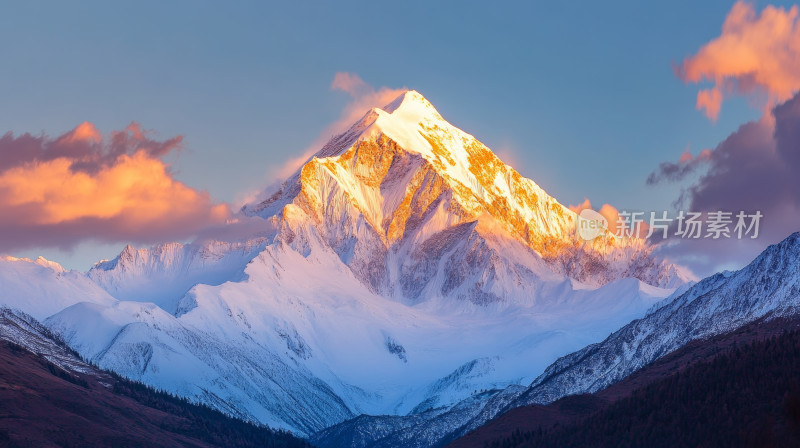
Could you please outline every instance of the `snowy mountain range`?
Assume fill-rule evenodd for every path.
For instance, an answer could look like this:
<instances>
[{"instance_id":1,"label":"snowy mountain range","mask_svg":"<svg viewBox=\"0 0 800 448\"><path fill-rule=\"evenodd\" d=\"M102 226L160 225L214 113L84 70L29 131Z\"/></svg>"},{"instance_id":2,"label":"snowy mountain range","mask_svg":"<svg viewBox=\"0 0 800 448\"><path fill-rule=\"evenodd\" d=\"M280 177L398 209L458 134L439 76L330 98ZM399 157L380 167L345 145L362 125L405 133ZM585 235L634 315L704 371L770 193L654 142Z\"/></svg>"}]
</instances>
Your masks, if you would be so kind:
<instances>
[{"instance_id":1,"label":"snowy mountain range","mask_svg":"<svg viewBox=\"0 0 800 448\"><path fill-rule=\"evenodd\" d=\"M190 244L168 243L147 249L126 248L114 260L98 262L88 273L65 270L52 261L5 258L0 261L0 304L29 313L84 357L100 367L215 407L229 414L308 436L361 415L384 416L382 422L368 419L373 432L415 427L429 435L407 432L423 446L459 428L491 409L499 411L519 399L545 400L574 390L563 381L538 394L526 389L532 383L542 388L546 367L564 355L599 341L655 306L689 299L664 300L694 278L681 268L658 259L647 242L605 234L587 243L575 236L576 214L504 163L474 137L449 124L421 94L410 90L385 107L372 109L344 133L334 138L284 182L241 210L238 219L258 222L258 232L202 239ZM594 387L588 376L573 389ZM685 294L710 286L706 280ZM617 368L620 376L638 364Z\"/></svg>"},{"instance_id":2,"label":"snowy mountain range","mask_svg":"<svg viewBox=\"0 0 800 448\"><path fill-rule=\"evenodd\" d=\"M757 321L770 321L777 318L797 318L800 314L800 231L778 244L769 247L746 267L738 271L717 274L690 286L681 287L671 296L655 306L643 317L625 325L601 342L592 344L559 359L548 367L527 387L516 386L477 394L442 412L401 416L361 417L344 422L315 434L311 441L319 447L418 447L441 446L480 427L490 420L514 408L536 404L549 404L564 396L597 392L626 378L638 370L693 341L703 340L734 331Z\"/></svg>"}]
</instances>

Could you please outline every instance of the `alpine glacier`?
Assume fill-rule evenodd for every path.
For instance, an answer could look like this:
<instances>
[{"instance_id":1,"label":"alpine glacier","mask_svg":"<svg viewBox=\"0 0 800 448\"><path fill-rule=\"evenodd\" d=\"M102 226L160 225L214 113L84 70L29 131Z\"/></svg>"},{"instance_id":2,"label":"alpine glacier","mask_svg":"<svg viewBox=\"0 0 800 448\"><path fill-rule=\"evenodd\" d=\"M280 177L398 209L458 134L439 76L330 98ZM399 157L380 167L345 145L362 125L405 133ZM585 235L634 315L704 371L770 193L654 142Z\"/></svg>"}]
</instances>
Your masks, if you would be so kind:
<instances>
[{"instance_id":1,"label":"alpine glacier","mask_svg":"<svg viewBox=\"0 0 800 448\"><path fill-rule=\"evenodd\" d=\"M467 401L484 402L488 391L522 389L559 357L602 338L639 316L693 278L686 271L657 258L645 241L606 234L588 243L576 238L576 214L499 159L477 139L449 124L421 94L410 90L385 107L372 109L343 134L335 137L282 184L243 208L237 219L262 222L260 232L223 238L205 238L189 244L169 243L146 249L125 248L115 260L98 262L88 273L66 271L53 262L6 258L0 261L1 303L35 316L89 361L133 379L200 401L236 416L307 436L361 414L399 416L464 411ZM465 411L459 425L472 416Z\"/></svg>"}]
</instances>

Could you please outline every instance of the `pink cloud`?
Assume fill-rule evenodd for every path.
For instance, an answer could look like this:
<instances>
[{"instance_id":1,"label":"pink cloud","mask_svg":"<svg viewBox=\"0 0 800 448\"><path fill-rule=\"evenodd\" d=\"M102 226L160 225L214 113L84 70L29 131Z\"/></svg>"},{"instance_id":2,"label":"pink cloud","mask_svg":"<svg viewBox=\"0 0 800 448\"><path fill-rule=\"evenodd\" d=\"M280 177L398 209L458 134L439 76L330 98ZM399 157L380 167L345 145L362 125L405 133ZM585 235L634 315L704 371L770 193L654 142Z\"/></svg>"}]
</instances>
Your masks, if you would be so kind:
<instances>
[{"instance_id":1,"label":"pink cloud","mask_svg":"<svg viewBox=\"0 0 800 448\"><path fill-rule=\"evenodd\" d=\"M346 72L337 72L335 75L330 87L333 90L338 90L346 92L353 96L357 96L359 92L364 89L371 89L357 74Z\"/></svg>"},{"instance_id":2,"label":"pink cloud","mask_svg":"<svg viewBox=\"0 0 800 448\"><path fill-rule=\"evenodd\" d=\"M789 9L767 6L758 14L752 4L738 0L732 8L725 20L720 35L705 45L694 55L686 58L677 70L678 76L685 81L695 83L710 81L715 85L711 88L702 90L697 95L697 107L713 120L717 119L724 98L732 94L750 95L755 94L766 94L767 102L766 109L789 99L800 87L800 27L798 23L798 7L794 6Z\"/></svg>"},{"instance_id":3,"label":"pink cloud","mask_svg":"<svg viewBox=\"0 0 800 448\"><path fill-rule=\"evenodd\" d=\"M228 206L212 202L208 193L196 190L176 180L167 165L160 157L180 148L181 136L161 141L152 139L149 132L134 123L105 137L90 123L86 122L56 138L24 134L18 137L8 132L0 141L0 217L0 252L36 247L70 248L84 240L153 242L169 239L184 239L207 227L224 222L230 214Z\"/></svg>"},{"instance_id":4,"label":"pink cloud","mask_svg":"<svg viewBox=\"0 0 800 448\"><path fill-rule=\"evenodd\" d=\"M678 163L685 163L691 160L692 156L690 151L688 147L686 149L681 155L679 159Z\"/></svg>"}]
</instances>

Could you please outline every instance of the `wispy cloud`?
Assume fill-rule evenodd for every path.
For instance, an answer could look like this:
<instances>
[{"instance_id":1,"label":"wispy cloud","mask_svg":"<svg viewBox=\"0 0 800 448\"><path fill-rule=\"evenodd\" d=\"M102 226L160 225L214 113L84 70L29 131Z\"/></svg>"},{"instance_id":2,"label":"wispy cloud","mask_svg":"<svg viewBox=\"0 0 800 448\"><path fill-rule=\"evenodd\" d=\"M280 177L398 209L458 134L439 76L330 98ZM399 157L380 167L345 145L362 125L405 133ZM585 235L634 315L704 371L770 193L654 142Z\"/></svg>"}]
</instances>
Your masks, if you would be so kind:
<instances>
[{"instance_id":1,"label":"wispy cloud","mask_svg":"<svg viewBox=\"0 0 800 448\"><path fill-rule=\"evenodd\" d=\"M657 169L649 175L646 181L648 185L654 185L666 181L674 182L682 180L702 167L710 162L713 152L709 149L703 149L697 156L693 156L688 148L681 155L678 162L662 162Z\"/></svg>"}]
</instances>

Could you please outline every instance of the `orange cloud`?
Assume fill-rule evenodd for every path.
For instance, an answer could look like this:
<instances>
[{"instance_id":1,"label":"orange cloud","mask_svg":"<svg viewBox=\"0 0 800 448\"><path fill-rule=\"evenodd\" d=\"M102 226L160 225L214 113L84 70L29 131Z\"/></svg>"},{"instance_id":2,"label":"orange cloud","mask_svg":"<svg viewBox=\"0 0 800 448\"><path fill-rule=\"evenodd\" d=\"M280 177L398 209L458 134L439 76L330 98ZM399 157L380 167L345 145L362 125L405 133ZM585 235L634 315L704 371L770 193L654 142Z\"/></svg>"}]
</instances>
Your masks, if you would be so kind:
<instances>
[{"instance_id":1,"label":"orange cloud","mask_svg":"<svg viewBox=\"0 0 800 448\"><path fill-rule=\"evenodd\" d=\"M678 69L678 74L684 81L696 83L709 80L715 84L712 88L701 90L697 97L697 107L713 120L717 119L724 97L735 93L748 95L755 93L766 94L768 108L789 99L800 87L800 27L798 23L798 6L789 9L767 6L759 15L752 4L739 1L732 8L724 22L721 35L704 46L693 56L686 58Z\"/></svg>"},{"instance_id":2,"label":"orange cloud","mask_svg":"<svg viewBox=\"0 0 800 448\"><path fill-rule=\"evenodd\" d=\"M87 121L79 125L73 130L62 137L67 141L74 143L75 142L83 142L98 143L102 138L99 132L93 124Z\"/></svg>"},{"instance_id":3,"label":"orange cloud","mask_svg":"<svg viewBox=\"0 0 800 448\"><path fill-rule=\"evenodd\" d=\"M604 204L598 212L604 217L605 217L609 224L609 231L616 234L617 232L619 217L619 213L617 209L609 204Z\"/></svg>"},{"instance_id":4,"label":"orange cloud","mask_svg":"<svg viewBox=\"0 0 800 448\"><path fill-rule=\"evenodd\" d=\"M627 221L629 226L633 223L633 231L631 232L626 231L625 234L630 233L630 236L642 239L646 238L650 227L648 223L651 215L647 212L645 213L636 214L635 221L633 216L628 216ZM620 213L617 208L609 204L604 204L598 212L605 217L609 224L609 231L615 234L621 233L621 228Z\"/></svg>"},{"instance_id":5,"label":"orange cloud","mask_svg":"<svg viewBox=\"0 0 800 448\"><path fill-rule=\"evenodd\" d=\"M569 205L569 209L578 215L582 210L587 209L591 209L591 204L589 199L585 197L583 202L577 205Z\"/></svg>"},{"instance_id":6,"label":"orange cloud","mask_svg":"<svg viewBox=\"0 0 800 448\"><path fill-rule=\"evenodd\" d=\"M704 89L698 92L697 97L696 107L700 110L704 111L707 116L714 121L717 120L720 112L723 99L722 93L718 87L715 87L711 89Z\"/></svg>"},{"instance_id":7,"label":"orange cloud","mask_svg":"<svg viewBox=\"0 0 800 448\"><path fill-rule=\"evenodd\" d=\"M107 142L91 123L86 122L56 139L6 136L0 143L0 153L14 149L13 142L22 141L26 144L39 142L39 156L0 167L0 216L4 217L0 225L0 249L5 251L30 247L70 247L83 240L126 241L151 242L169 238L184 239L210 226L224 223L231 213L227 205L213 203L208 193L196 190L174 179L168 165L154 154L162 154L174 145L147 139L147 133L134 124L123 131L114 132ZM79 151L62 147L77 143L92 145ZM84 170L83 166L91 166L92 170Z\"/></svg>"}]
</instances>

